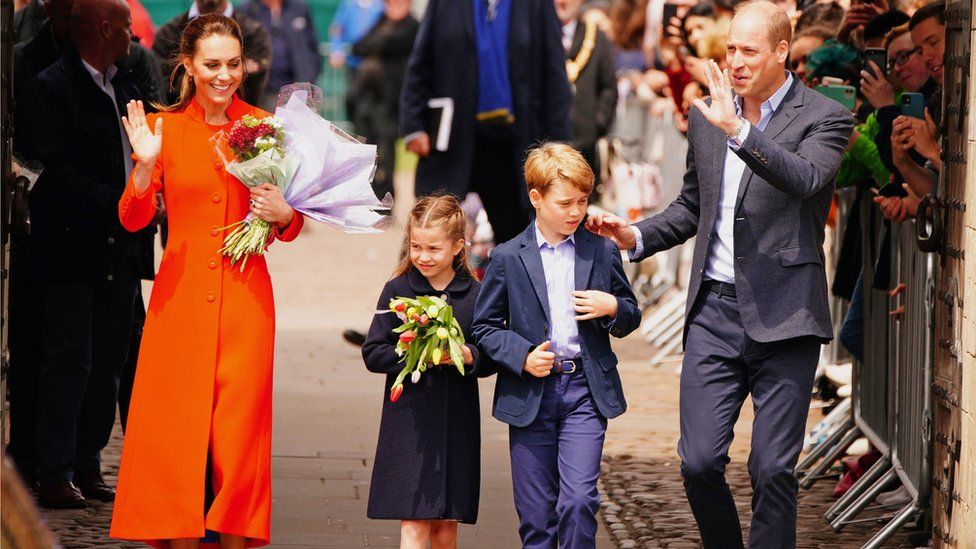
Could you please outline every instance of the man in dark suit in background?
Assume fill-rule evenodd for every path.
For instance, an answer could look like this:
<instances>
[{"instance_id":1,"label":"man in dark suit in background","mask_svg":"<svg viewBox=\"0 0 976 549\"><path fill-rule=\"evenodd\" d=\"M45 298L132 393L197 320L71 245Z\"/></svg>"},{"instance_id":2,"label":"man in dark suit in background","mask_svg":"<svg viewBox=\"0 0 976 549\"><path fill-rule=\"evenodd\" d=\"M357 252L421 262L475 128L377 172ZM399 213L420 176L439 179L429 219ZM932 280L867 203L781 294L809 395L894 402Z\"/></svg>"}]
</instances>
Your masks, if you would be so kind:
<instances>
[{"instance_id":1,"label":"man in dark suit in background","mask_svg":"<svg viewBox=\"0 0 976 549\"><path fill-rule=\"evenodd\" d=\"M430 0L409 61L400 100L400 131L409 150L421 156L416 175L416 194L422 197L443 189L463 199L469 190L479 193L498 243L516 237L529 221L529 210L521 166L528 147L539 140L571 140L569 116L571 97L565 69L565 57L552 0ZM428 100L449 97L453 104L453 117L446 151L439 150L431 134L440 134L436 125L444 110L429 108Z\"/></svg>"},{"instance_id":2,"label":"man in dark suit in background","mask_svg":"<svg viewBox=\"0 0 976 549\"><path fill-rule=\"evenodd\" d=\"M46 4L51 0L32 0L28 4L17 10L14 14L14 38L15 44L26 42L35 36L40 30L44 23L50 15Z\"/></svg>"},{"instance_id":3,"label":"man in dark suit in background","mask_svg":"<svg viewBox=\"0 0 976 549\"><path fill-rule=\"evenodd\" d=\"M583 0L555 0L555 9L562 25L562 42L566 50L566 70L573 94L571 113L573 144L583 155L599 179L600 174L596 154L596 142L610 131L618 97L612 47L606 37L593 22L584 22L580 17L580 10Z\"/></svg>"},{"instance_id":4,"label":"man in dark suit in background","mask_svg":"<svg viewBox=\"0 0 976 549\"><path fill-rule=\"evenodd\" d=\"M133 69L119 62L129 53L131 38L129 7L124 0L76 0L71 15L71 42L58 61L35 77L22 97L17 112L17 147L27 158L39 160L46 168L30 194L31 232L27 244L27 269L39 286L42 340L44 351L38 390L39 502L49 508L85 508L87 499L114 500L114 490L104 482L100 468L100 451L107 443L114 425L119 375L128 353L142 252L139 237L122 229L116 207L132 165L131 151L121 125L119 105L142 97Z\"/></svg>"},{"instance_id":5,"label":"man in dark suit in background","mask_svg":"<svg viewBox=\"0 0 976 549\"><path fill-rule=\"evenodd\" d=\"M38 31L29 40L17 44L14 51L15 91L15 101L20 97L32 78L58 60L66 44L70 43L70 17L75 0L46 0L43 4L47 17ZM162 89L164 85L161 66L157 58L145 47L133 41L129 54L120 62L134 70L140 88L148 100L162 99Z\"/></svg>"},{"instance_id":6,"label":"man in dark suit in background","mask_svg":"<svg viewBox=\"0 0 976 549\"><path fill-rule=\"evenodd\" d=\"M186 26L190 20L202 14L219 13L234 19L240 25L244 41L244 54L247 76L241 87L244 100L253 105L260 105L268 79L271 55L270 35L259 21L235 9L229 0L195 0L188 12L175 17L159 28L153 42L153 50L159 57L163 66L163 75L168 83L176 64L180 39ZM174 104L178 96L183 75L181 71L169 87L167 93L167 101Z\"/></svg>"},{"instance_id":7,"label":"man in dark suit in background","mask_svg":"<svg viewBox=\"0 0 976 549\"><path fill-rule=\"evenodd\" d=\"M270 112L274 112L281 87L292 83L303 82L316 83L321 72L322 60L318 50L318 41L308 5L304 0L251 0L239 7L239 13L248 16L261 23L269 34L271 53L271 61L264 95L260 107Z\"/></svg>"},{"instance_id":8,"label":"man in dark suit in background","mask_svg":"<svg viewBox=\"0 0 976 549\"><path fill-rule=\"evenodd\" d=\"M689 120L687 170L679 197L661 213L631 227L617 216L593 216L588 228L611 238L636 261L696 237L684 332L685 354L680 381L680 453L686 493L706 549L743 547L742 536L734 500L724 475L735 422L745 398L751 394L755 409L749 469L754 489L750 548L796 547L797 483L794 470L801 446L821 343L832 339L823 252L824 228L834 189L834 180L853 129L852 114L835 102L807 88L785 68L791 33L790 19L782 9L768 2L753 2L738 10L728 36L728 72L723 74L712 61L707 72L712 102L696 101Z\"/></svg>"},{"instance_id":9,"label":"man in dark suit in background","mask_svg":"<svg viewBox=\"0 0 976 549\"><path fill-rule=\"evenodd\" d=\"M37 421L38 379L42 362L41 313L36 304L40 301L38 286L25 263L27 241L16 234L11 238L10 365L8 382L10 405L10 441L7 450L28 485L33 485L37 463ZM70 41L70 21L74 0L48 0L44 3L47 19L33 38L16 46L14 52L15 105L21 104L34 76L58 61ZM163 84L159 62L149 50L133 41L128 55L117 63L120 73L131 74L136 80L143 98L148 101L162 101ZM152 279L154 274L153 241L156 228L150 227L139 232L142 278ZM132 385L124 382L134 373L135 356L131 356L132 370L129 376L124 375L120 393L127 394ZM141 320L133 328L133 342L136 346L141 333ZM137 299L135 313L141 319L146 315L141 300ZM15 128L15 149L18 144L19 128Z\"/></svg>"},{"instance_id":10,"label":"man in dark suit in background","mask_svg":"<svg viewBox=\"0 0 976 549\"><path fill-rule=\"evenodd\" d=\"M10 415L10 433L6 453L13 460L18 472L28 486L33 486L38 462L37 435L37 414L38 384L43 352L43 343L41 337L41 312L37 306L39 299L39 286L27 268L27 236L16 231L11 234L10 246L9 343L10 358L8 376ZM28 84L34 76L58 60L70 34L70 18L74 0L48 0L41 5L36 0L16 13L22 14L32 7L41 9L41 15L46 15L38 29L32 30L32 37L14 47L14 98L15 110L29 88ZM17 136L15 132L14 149L18 148Z\"/></svg>"}]
</instances>

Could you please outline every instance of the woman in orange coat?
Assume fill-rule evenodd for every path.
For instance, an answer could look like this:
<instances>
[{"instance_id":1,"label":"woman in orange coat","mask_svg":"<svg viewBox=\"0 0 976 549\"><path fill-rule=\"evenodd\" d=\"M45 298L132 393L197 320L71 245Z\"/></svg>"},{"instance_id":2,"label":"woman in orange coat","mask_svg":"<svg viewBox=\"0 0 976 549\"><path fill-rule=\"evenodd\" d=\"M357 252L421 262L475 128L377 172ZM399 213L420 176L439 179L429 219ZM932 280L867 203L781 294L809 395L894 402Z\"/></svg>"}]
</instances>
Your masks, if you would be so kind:
<instances>
[{"instance_id":1,"label":"woman in orange coat","mask_svg":"<svg viewBox=\"0 0 976 549\"><path fill-rule=\"evenodd\" d=\"M150 299L123 451L110 535L175 549L219 542L221 548L254 547L270 542L271 481L272 377L274 337L274 307L271 282L263 255L249 258L243 273L219 253L224 235L223 228L242 219L249 211L277 227L276 237L287 242L298 235L304 220L285 203L278 188L269 185L249 191L220 164L209 138L247 114L261 117L267 114L235 97L244 75L241 31L233 20L216 14L195 18L186 28L180 44L181 66L188 74L178 103L161 114L145 116L141 103L130 103L124 123L137 163L118 207L122 224L132 232L146 226L155 213L157 193L162 193L168 216L169 237Z\"/></svg>"}]
</instances>

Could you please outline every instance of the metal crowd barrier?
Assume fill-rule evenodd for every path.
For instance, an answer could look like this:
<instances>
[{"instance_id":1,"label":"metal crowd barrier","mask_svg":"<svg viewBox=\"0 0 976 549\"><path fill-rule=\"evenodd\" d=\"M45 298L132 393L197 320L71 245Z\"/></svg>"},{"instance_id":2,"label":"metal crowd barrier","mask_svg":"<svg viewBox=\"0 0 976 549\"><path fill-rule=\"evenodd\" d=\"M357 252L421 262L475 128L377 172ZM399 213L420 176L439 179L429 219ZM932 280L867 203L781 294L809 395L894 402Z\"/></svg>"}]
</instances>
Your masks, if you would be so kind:
<instances>
[{"instance_id":1,"label":"metal crowd barrier","mask_svg":"<svg viewBox=\"0 0 976 549\"><path fill-rule=\"evenodd\" d=\"M865 436L883 455L824 515L835 532L854 522L882 522L886 524L862 547L873 549L882 546L900 527L927 511L930 491L932 403L931 380L933 359L932 330L935 261L933 256L919 251L915 242L914 221L907 221L887 226L872 201L863 199L861 214L862 229L864 312L864 362L854 361L851 417L827 436L797 468L801 487L808 488L819 479L831 476L825 474L857 438ZM870 509L882 511L881 515L858 519L858 515L869 507L880 493L895 486L898 480L906 489L911 500L897 509L876 506ZM885 286L894 289L904 285L904 289L890 298L886 289L874 289L874 283L890 266L890 279ZM885 234L890 238L890 262L881 256ZM889 314L902 308L900 315Z\"/></svg>"},{"instance_id":2,"label":"metal crowd barrier","mask_svg":"<svg viewBox=\"0 0 976 549\"><path fill-rule=\"evenodd\" d=\"M895 471L912 498L891 521L886 529L892 532L913 517L926 510L931 488L933 407L931 387L934 363L934 337L935 255L921 252L917 247L914 222L900 223L893 241L893 249L898 256L892 259L899 265L899 280L906 284L905 292L901 296L905 311L899 323L897 346L892 350L895 355L895 397L896 411L893 436L892 459ZM883 531L876 536L880 544L891 535L882 538Z\"/></svg>"},{"instance_id":3,"label":"metal crowd barrier","mask_svg":"<svg viewBox=\"0 0 976 549\"><path fill-rule=\"evenodd\" d=\"M613 140L616 151L632 162L645 162L656 166L660 173L659 185L660 209L664 208L678 196L686 167L687 139L675 126L671 113L654 116L649 111L647 101L632 97L619 103L612 132L609 139ZM689 242L666 252L660 253L645 261L654 261L656 268L651 278L635 269L632 283L644 309L655 308L641 325L641 332L647 341L659 349L651 359L651 364L656 366L670 357L680 356L686 298L688 253L694 242Z\"/></svg>"},{"instance_id":4,"label":"metal crowd barrier","mask_svg":"<svg viewBox=\"0 0 976 549\"><path fill-rule=\"evenodd\" d=\"M884 234L888 232L879 209L872 200L866 199L861 202L863 268L862 273L862 285L864 309L864 363L854 362L854 418L857 425L874 446L886 456L889 452L890 431L888 399L889 387L888 333L889 304L887 287L875 288L877 279L882 278L882 273L888 265L878 263L882 253Z\"/></svg>"}]
</instances>

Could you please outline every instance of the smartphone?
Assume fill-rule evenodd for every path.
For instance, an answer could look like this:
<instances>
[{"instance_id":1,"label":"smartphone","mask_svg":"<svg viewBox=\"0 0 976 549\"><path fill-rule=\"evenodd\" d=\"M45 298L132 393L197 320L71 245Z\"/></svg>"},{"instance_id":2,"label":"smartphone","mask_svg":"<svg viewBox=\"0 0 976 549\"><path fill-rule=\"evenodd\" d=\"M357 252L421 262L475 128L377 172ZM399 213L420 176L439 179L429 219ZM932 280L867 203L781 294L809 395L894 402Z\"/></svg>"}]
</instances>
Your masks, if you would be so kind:
<instances>
[{"instance_id":1,"label":"smartphone","mask_svg":"<svg viewBox=\"0 0 976 549\"><path fill-rule=\"evenodd\" d=\"M853 86L832 84L816 86L815 90L845 106L849 111L853 112L856 106L856 91Z\"/></svg>"},{"instance_id":2,"label":"smartphone","mask_svg":"<svg viewBox=\"0 0 976 549\"><path fill-rule=\"evenodd\" d=\"M886 198L898 197L903 198L908 196L908 192L903 189L901 185L893 183L887 183L880 188L876 187L871 187L871 191L875 194Z\"/></svg>"},{"instance_id":3,"label":"smartphone","mask_svg":"<svg viewBox=\"0 0 976 549\"><path fill-rule=\"evenodd\" d=\"M887 71L887 51L883 48L868 48L865 50L864 65L864 69L870 71L872 70L869 62L873 62L877 65L881 72L881 74L876 74L875 77L884 77Z\"/></svg>"},{"instance_id":4,"label":"smartphone","mask_svg":"<svg viewBox=\"0 0 976 549\"><path fill-rule=\"evenodd\" d=\"M925 118L925 103L924 96L920 93L912 92L910 93L902 93L901 98L900 113L905 116L913 117L924 120Z\"/></svg>"},{"instance_id":5,"label":"smartphone","mask_svg":"<svg viewBox=\"0 0 976 549\"><path fill-rule=\"evenodd\" d=\"M671 18L677 17L677 13L678 5L671 3L665 3L663 6L662 22L662 26L664 30L664 34L667 35L667 30L671 23Z\"/></svg>"}]
</instances>

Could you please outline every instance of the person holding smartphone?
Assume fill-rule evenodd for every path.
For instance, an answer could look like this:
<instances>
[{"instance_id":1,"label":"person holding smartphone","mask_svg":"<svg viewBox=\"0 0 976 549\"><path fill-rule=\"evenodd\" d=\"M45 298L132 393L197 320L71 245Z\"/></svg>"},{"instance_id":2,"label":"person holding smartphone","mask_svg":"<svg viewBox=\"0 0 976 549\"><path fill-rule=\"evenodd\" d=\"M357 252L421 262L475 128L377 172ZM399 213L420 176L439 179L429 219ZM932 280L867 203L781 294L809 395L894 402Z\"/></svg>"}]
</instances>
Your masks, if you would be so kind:
<instances>
[{"instance_id":1,"label":"person holding smartphone","mask_svg":"<svg viewBox=\"0 0 976 549\"><path fill-rule=\"evenodd\" d=\"M883 170L876 171L875 184L878 189L885 188L891 180L890 175L894 167L891 158L890 138L892 121L898 115L900 96L906 92L920 92L927 98L937 87L914 50L914 46L906 24L887 30L878 28L882 18L892 22L900 21L907 23L908 16L899 12L891 12L872 21L865 29L865 37L870 32L882 35L882 41L879 45L885 48L887 63L879 64L869 60L861 73L861 92L867 102L877 110L868 115L864 123L857 127L849 152L856 155L867 154L883 164ZM900 185L892 185L887 193L902 194ZM875 140L880 131L885 131L884 140ZM842 167L841 175L846 172ZM838 175L839 185L842 178Z\"/></svg>"},{"instance_id":2,"label":"person holding smartphone","mask_svg":"<svg viewBox=\"0 0 976 549\"><path fill-rule=\"evenodd\" d=\"M938 158L931 152L935 149L934 130L940 119L941 84L936 75L940 75L941 59L944 53L944 3L935 3L918 10L907 24L892 30L886 38L892 83L900 84L901 91L920 93L927 104L928 120L903 118L900 104L901 96L896 94L879 106L877 113L878 130L874 139L883 162L892 173L892 189L898 191L903 183L908 182L918 196L924 196L932 187L932 172L924 168L928 158L915 149L916 140L931 158ZM872 89L881 87L881 83L872 81L870 77L864 78L870 97ZM940 165L937 159L932 168L936 168ZM898 125L897 132L894 125L897 119Z\"/></svg>"},{"instance_id":3,"label":"person holding smartphone","mask_svg":"<svg viewBox=\"0 0 976 549\"><path fill-rule=\"evenodd\" d=\"M902 175L905 181L915 194L922 196L932 191L937 180L937 174L942 169L941 146L938 140L937 121L942 117L931 101L924 113L911 107L920 103L925 99L922 94L912 96L902 96L900 115L893 120L891 134L892 162ZM909 30L919 56L933 79L941 87L943 80L943 68L945 45L945 4L940 2L925 6L915 13L909 23ZM920 157L922 162L915 161Z\"/></svg>"}]
</instances>

